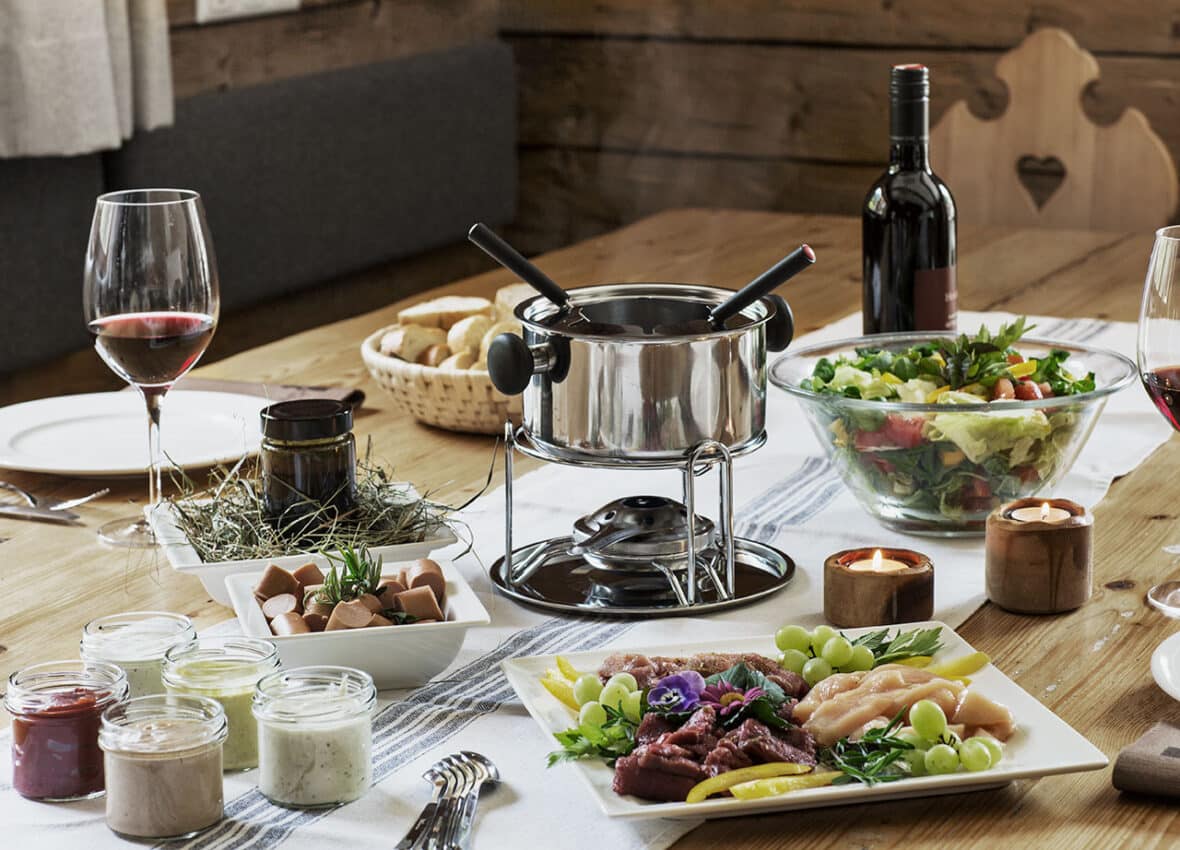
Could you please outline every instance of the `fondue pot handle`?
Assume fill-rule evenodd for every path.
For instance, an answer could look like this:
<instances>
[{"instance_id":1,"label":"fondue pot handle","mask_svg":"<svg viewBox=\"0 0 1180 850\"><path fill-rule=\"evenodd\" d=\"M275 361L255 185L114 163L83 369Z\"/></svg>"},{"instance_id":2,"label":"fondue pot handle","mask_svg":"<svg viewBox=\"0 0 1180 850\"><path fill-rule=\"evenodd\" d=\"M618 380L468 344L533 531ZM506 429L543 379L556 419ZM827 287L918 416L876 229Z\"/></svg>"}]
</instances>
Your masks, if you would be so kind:
<instances>
[{"instance_id":1,"label":"fondue pot handle","mask_svg":"<svg viewBox=\"0 0 1180 850\"><path fill-rule=\"evenodd\" d=\"M550 372L555 380L560 380L564 375L557 375L560 370L557 356L551 343L544 343L531 347L518 335L511 333L503 333L494 338L488 349L487 362L490 378L497 389L507 395L519 395L528 387L534 374Z\"/></svg>"},{"instance_id":2,"label":"fondue pot handle","mask_svg":"<svg viewBox=\"0 0 1180 850\"><path fill-rule=\"evenodd\" d=\"M793 338L794 330L793 313L787 301L779 295L771 295L766 298L774 306L774 314L768 321L766 327L767 349L773 352L780 352L786 350Z\"/></svg>"}]
</instances>

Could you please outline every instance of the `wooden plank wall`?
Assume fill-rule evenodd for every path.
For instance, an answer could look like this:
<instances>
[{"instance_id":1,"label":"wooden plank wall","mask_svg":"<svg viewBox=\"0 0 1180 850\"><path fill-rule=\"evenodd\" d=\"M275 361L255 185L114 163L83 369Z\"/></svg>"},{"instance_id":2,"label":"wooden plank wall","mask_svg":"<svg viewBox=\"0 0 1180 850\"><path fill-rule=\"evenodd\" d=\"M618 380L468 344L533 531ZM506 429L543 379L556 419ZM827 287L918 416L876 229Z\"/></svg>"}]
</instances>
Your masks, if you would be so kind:
<instances>
[{"instance_id":1,"label":"wooden plank wall","mask_svg":"<svg viewBox=\"0 0 1180 850\"><path fill-rule=\"evenodd\" d=\"M962 97L981 118L1002 113L1007 91L991 73L997 57L1041 25L1062 26L1098 57L1103 76L1082 94L1088 113L1099 123L1113 122L1128 104L1142 109L1180 162L1180 9L1167 0L1114 3L1093 0L817 0L501 0L501 34L514 48L519 68L521 135L521 214L515 237L531 252L579 239L667 207L697 204L854 214L887 154L887 69L897 61L918 61L932 67L933 118Z\"/></svg>"}]
</instances>

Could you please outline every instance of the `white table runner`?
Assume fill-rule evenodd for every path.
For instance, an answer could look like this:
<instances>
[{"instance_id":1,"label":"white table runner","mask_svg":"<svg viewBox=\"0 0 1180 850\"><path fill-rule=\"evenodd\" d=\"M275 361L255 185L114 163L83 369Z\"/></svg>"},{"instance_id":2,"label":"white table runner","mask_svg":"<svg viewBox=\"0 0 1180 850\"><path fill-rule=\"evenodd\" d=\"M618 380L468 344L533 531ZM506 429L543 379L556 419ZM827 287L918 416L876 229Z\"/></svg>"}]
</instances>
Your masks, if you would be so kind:
<instances>
[{"instance_id":1,"label":"white table runner","mask_svg":"<svg viewBox=\"0 0 1180 850\"><path fill-rule=\"evenodd\" d=\"M492 614L492 626L471 631L456 663L438 680L411 692L384 692L375 728L375 786L362 800L332 811L289 811L269 805L254 789L254 772L226 776L226 820L197 838L169 846L198 850L245 850L249 848L389 850L403 835L429 795L421 775L434 760L459 749L481 750L499 765L505 784L482 800L474 838L475 850L516 850L521 847L665 848L694 826L666 820L627 825L604 818L572 770L544 767L544 754L554 748L521 707L496 665L502 658L612 646L642 646L770 633L786 621L814 625L822 620L822 560L833 551L860 545L899 545L930 554L937 569L935 617L957 626L984 601L982 541L915 538L884 529L861 510L826 460L794 399L771 387L768 402L768 444L734 463L738 532L772 543L793 556L800 567L788 589L760 603L710 617L662 619L636 623L556 617L526 609L492 592L485 568L501 554L503 537L503 492L490 492L463 515L476 540L475 552L458 563ZM606 472L548 465L516 481L516 544L566 533L573 519L619 496L646 493L680 496L678 472ZM1132 388L1112 398L1074 469L1054 492L1092 507L1102 498L1113 479L1134 469L1172 433L1141 391ZM26 801L10 790L11 764L7 738L0 738L0 817L6 846L47 850L137 846L114 837L103 824L103 800L51 805ZM1135 326L1094 320L1038 319L1035 336L1087 342L1135 356ZM851 316L801 340L799 344L858 335L860 316ZM963 313L961 327L994 326L1009 315ZM708 479L697 491L710 498L716 489ZM699 511L711 513L707 497ZM237 628L231 620L216 630Z\"/></svg>"}]
</instances>

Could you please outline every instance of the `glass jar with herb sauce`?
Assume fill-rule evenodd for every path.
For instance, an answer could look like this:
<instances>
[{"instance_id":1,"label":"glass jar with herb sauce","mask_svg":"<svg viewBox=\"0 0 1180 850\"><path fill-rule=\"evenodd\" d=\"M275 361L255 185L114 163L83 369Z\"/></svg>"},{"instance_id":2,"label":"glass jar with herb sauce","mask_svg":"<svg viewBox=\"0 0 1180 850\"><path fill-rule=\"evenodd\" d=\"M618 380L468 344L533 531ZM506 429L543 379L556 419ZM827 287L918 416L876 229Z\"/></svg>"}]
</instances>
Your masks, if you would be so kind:
<instances>
[{"instance_id":1,"label":"glass jar with herb sauce","mask_svg":"<svg viewBox=\"0 0 1180 850\"><path fill-rule=\"evenodd\" d=\"M356 490L356 460L352 408L345 403L328 399L302 399L272 404L261 411L263 438L260 455L263 486L263 505L268 522L297 540L313 532L316 527L328 524L354 507Z\"/></svg>"},{"instance_id":2,"label":"glass jar with herb sauce","mask_svg":"<svg viewBox=\"0 0 1180 850\"><path fill-rule=\"evenodd\" d=\"M224 770L249 770L258 765L258 744L257 727L251 707L255 685L264 676L280 666L275 644L264 639L240 637L203 637L188 645L174 647L166 653L163 675L164 684L169 693L209 697L220 703L225 713L228 730L223 752Z\"/></svg>"},{"instance_id":3,"label":"glass jar with herb sauce","mask_svg":"<svg viewBox=\"0 0 1180 850\"><path fill-rule=\"evenodd\" d=\"M107 824L116 834L134 839L188 838L218 822L223 814L222 748L227 736L226 716L219 702L199 696L153 695L132 699L105 710L98 742L104 752Z\"/></svg>"},{"instance_id":4,"label":"glass jar with herb sauce","mask_svg":"<svg viewBox=\"0 0 1180 850\"><path fill-rule=\"evenodd\" d=\"M276 805L299 808L330 806L349 802L362 796L372 783L372 715L377 697L372 677L357 669L333 666L313 666L272 673L259 681L254 698L254 712L259 728L259 791Z\"/></svg>"},{"instance_id":5,"label":"glass jar with herb sauce","mask_svg":"<svg viewBox=\"0 0 1180 850\"><path fill-rule=\"evenodd\" d=\"M103 758L98 741L102 712L127 698L127 681L122 669L108 663L85 660L38 663L9 676L4 706L12 716L13 788L27 798L50 801L75 800L98 796L104 792Z\"/></svg>"},{"instance_id":6,"label":"glass jar with herb sauce","mask_svg":"<svg viewBox=\"0 0 1180 850\"><path fill-rule=\"evenodd\" d=\"M163 693L162 670L165 653L173 646L187 644L196 639L195 629L190 619L183 615L165 612L141 611L104 616L91 621L84 627L80 647L80 656L85 659L109 662L121 668L127 677L129 698Z\"/></svg>"}]
</instances>

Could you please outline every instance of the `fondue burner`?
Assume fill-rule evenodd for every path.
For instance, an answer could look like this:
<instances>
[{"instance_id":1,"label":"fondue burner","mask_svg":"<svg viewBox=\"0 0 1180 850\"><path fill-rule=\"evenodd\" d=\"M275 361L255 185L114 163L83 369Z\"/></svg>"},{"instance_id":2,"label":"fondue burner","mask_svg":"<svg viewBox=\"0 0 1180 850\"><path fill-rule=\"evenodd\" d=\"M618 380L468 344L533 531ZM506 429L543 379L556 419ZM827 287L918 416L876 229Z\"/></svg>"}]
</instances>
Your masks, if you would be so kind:
<instances>
[{"instance_id":1,"label":"fondue burner","mask_svg":"<svg viewBox=\"0 0 1180 850\"><path fill-rule=\"evenodd\" d=\"M666 460L597 458L575 453L557 453L530 440L525 430L508 425L505 432L506 555L493 564L490 577L499 591L523 603L554 610L605 615L668 615L703 612L741 605L777 591L790 581L796 567L790 558L773 547L733 536L732 458L735 453L718 441L699 442L677 465ZM543 461L602 468L680 468L683 478L683 502L657 496L631 496L618 499L574 521L571 534L514 548L512 467L516 450ZM716 466L720 484L720 519L718 523L695 513L695 480ZM762 445L764 437L741 449L748 452Z\"/></svg>"}]
</instances>

